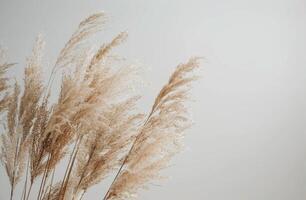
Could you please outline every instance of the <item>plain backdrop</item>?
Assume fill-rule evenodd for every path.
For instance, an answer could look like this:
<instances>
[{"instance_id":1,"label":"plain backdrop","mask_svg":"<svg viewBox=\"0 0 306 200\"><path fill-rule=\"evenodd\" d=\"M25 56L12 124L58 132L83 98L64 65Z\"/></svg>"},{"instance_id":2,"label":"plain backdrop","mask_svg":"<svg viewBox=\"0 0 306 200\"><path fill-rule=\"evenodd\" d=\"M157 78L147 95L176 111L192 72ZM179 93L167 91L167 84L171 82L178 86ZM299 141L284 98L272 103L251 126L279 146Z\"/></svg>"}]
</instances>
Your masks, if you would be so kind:
<instances>
[{"instance_id":1,"label":"plain backdrop","mask_svg":"<svg viewBox=\"0 0 306 200\"><path fill-rule=\"evenodd\" d=\"M154 97L176 65L187 60L191 56L204 56L201 73L202 79L197 83L192 91L194 102L190 104L194 125L188 132L185 142L185 150L174 159L169 168L162 172L170 179L149 185L150 190L141 190L139 199L146 200L206 200L302 200L306 198L306 31L306 0L138 0L19 0L0 0L0 45L8 50L9 59L19 64L9 73L21 81L25 60L30 53L36 34L41 33L46 41L46 61L45 74L46 78L59 51L82 19L95 12L104 11L110 17L105 29L94 38L99 43L108 41L121 31L128 31L129 35L127 42L116 50L117 53L148 68L146 79L147 84L140 109L148 110ZM91 200L101 199L112 175L103 184L97 185L84 197ZM0 200L8 199L9 187L4 168L0 168Z\"/></svg>"}]
</instances>

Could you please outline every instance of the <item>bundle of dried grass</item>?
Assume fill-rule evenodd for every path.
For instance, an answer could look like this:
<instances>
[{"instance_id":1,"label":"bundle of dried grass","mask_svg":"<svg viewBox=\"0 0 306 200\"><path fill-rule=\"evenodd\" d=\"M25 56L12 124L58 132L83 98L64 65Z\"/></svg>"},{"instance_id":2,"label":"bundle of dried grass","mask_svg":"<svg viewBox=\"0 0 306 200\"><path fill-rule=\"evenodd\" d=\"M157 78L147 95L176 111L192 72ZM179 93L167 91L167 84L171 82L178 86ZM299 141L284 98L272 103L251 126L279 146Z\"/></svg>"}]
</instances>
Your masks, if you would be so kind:
<instances>
[{"instance_id":1,"label":"bundle of dried grass","mask_svg":"<svg viewBox=\"0 0 306 200\"><path fill-rule=\"evenodd\" d=\"M51 73L49 80L45 86L42 80L42 53L45 45L42 37L38 37L31 55L27 60L22 87L16 82L12 84L6 74L7 69L13 65L6 61L3 50L0 51L0 114L6 118L1 136L1 151L0 158L8 176L11 187L10 199L14 199L14 192L18 183L24 179L22 199L55 200L77 200L82 199L89 188L100 182L108 175L118 170L109 189L103 199L127 199L133 196L138 189L154 178L158 177L158 172L167 165L170 158L176 153L185 129L190 125L184 105L191 83L196 78L191 73L198 65L198 58L190 59L188 63L179 65L166 84L156 98L149 115L145 118L136 107L139 97L132 88L138 73L138 67L122 65L111 54L112 49L123 42L128 35L124 32L120 33L111 41L92 51L88 41L94 33L100 30L105 21L105 16L102 12L90 16L81 22L75 32L60 52ZM54 78L60 69L63 73L60 91L57 102L51 103L49 99ZM61 163L66 166L64 176L59 178L55 176L57 166ZM39 186L37 191L31 193L32 187L36 182ZM120 66L116 70L114 65Z\"/></svg>"}]
</instances>

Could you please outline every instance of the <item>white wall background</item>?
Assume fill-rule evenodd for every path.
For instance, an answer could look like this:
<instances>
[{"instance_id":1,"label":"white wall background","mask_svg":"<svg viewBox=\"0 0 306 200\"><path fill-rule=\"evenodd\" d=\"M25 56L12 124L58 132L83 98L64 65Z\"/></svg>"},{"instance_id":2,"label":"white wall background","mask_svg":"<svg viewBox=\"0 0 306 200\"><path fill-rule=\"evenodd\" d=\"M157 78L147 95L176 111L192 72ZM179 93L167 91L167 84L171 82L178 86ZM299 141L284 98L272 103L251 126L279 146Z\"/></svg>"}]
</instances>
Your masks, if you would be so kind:
<instances>
[{"instance_id":1,"label":"white wall background","mask_svg":"<svg viewBox=\"0 0 306 200\"><path fill-rule=\"evenodd\" d=\"M28 0L24 1L10 0L0 0L0 44L8 49L10 60L20 63L12 73L20 78L26 56L29 55L36 35L40 32L45 36L48 62L51 65L60 49L76 27L79 21L93 12L104 11L110 15L111 19L105 31L98 35L97 40L107 41L119 31L127 30L130 36L126 44L119 48L118 52L131 60L137 60L152 69L148 78L151 84L145 93L143 109L148 109L152 98L167 79L169 74L177 64L194 55L204 56L203 77L193 90L193 96L196 102L192 104L195 126L190 130L186 140L186 150L177 156L170 168L164 172L171 178L158 186L152 185L150 190L141 193L140 199L147 200L165 199L188 200L302 200L306 198L306 27L306 0L300 0L160 0L45 0ZM3 167L0 171L0 199L8 199L9 189ZM101 199L104 193L105 184L93 188L86 197L90 199Z\"/></svg>"}]
</instances>

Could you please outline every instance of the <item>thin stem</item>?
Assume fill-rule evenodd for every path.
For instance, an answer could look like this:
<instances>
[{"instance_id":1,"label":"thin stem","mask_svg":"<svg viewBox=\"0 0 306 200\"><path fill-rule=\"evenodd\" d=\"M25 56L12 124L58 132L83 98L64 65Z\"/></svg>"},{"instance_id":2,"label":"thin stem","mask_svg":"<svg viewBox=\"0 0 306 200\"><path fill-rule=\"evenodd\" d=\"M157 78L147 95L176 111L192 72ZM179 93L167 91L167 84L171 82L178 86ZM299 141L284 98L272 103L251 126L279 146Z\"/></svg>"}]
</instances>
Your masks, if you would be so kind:
<instances>
[{"instance_id":1,"label":"thin stem","mask_svg":"<svg viewBox=\"0 0 306 200\"><path fill-rule=\"evenodd\" d=\"M46 171L44 171L41 181L39 191L38 193L37 200L39 200L42 192L43 182L44 184L46 173Z\"/></svg>"},{"instance_id":2,"label":"thin stem","mask_svg":"<svg viewBox=\"0 0 306 200\"><path fill-rule=\"evenodd\" d=\"M32 181L30 184L30 185L27 195L26 200L28 200L30 195L33 183Z\"/></svg>"},{"instance_id":3,"label":"thin stem","mask_svg":"<svg viewBox=\"0 0 306 200\"><path fill-rule=\"evenodd\" d=\"M40 199L42 199L45 191L45 186L49 176L50 170L49 171L50 167L52 154L51 152L50 158L47 163L46 170L45 180L44 181L41 194Z\"/></svg>"},{"instance_id":4,"label":"thin stem","mask_svg":"<svg viewBox=\"0 0 306 200\"><path fill-rule=\"evenodd\" d=\"M20 200L24 200L25 196L25 189L23 187L21 198L20 196Z\"/></svg>"},{"instance_id":5,"label":"thin stem","mask_svg":"<svg viewBox=\"0 0 306 200\"><path fill-rule=\"evenodd\" d=\"M49 186L48 199L49 200L50 199L50 195L51 191L54 178L55 170L55 168L54 168L52 173L51 182Z\"/></svg>"},{"instance_id":6,"label":"thin stem","mask_svg":"<svg viewBox=\"0 0 306 200\"><path fill-rule=\"evenodd\" d=\"M14 189L14 188L15 187L11 186L10 199L11 200L13 199Z\"/></svg>"},{"instance_id":7,"label":"thin stem","mask_svg":"<svg viewBox=\"0 0 306 200\"><path fill-rule=\"evenodd\" d=\"M88 159L81 175L80 179L76 188L75 191L76 192L78 191L79 187L81 184L86 172L88 166L93 156L93 154L96 148L96 146L95 144L91 151ZM74 197L73 198L74 200Z\"/></svg>"},{"instance_id":8,"label":"thin stem","mask_svg":"<svg viewBox=\"0 0 306 200\"><path fill-rule=\"evenodd\" d=\"M23 195L22 199L25 200L26 196L27 188L28 177L29 167L29 160L28 158L26 173L25 183L24 184Z\"/></svg>"},{"instance_id":9,"label":"thin stem","mask_svg":"<svg viewBox=\"0 0 306 200\"><path fill-rule=\"evenodd\" d=\"M45 187L48 180L49 174L49 167L47 167L47 170L44 182L43 181L43 185L41 194L40 199L42 199L44 195L45 191Z\"/></svg>"},{"instance_id":10,"label":"thin stem","mask_svg":"<svg viewBox=\"0 0 306 200\"><path fill-rule=\"evenodd\" d=\"M47 163L45 167L43 175L40 186L39 191L37 198L39 200L42 194L42 190L47 176L47 172L48 170L49 164L51 157L51 155L49 155L48 158Z\"/></svg>"},{"instance_id":11,"label":"thin stem","mask_svg":"<svg viewBox=\"0 0 306 200\"><path fill-rule=\"evenodd\" d=\"M106 200L107 199L111 189L118 177L121 172L123 167L125 164L127 160L127 157L129 156L126 156L116 175L111 184L108 190L103 199L104 200Z\"/></svg>"},{"instance_id":12,"label":"thin stem","mask_svg":"<svg viewBox=\"0 0 306 200\"><path fill-rule=\"evenodd\" d=\"M81 199L83 198L85 193L86 193L86 190L84 190L79 200L83 200Z\"/></svg>"},{"instance_id":13,"label":"thin stem","mask_svg":"<svg viewBox=\"0 0 306 200\"><path fill-rule=\"evenodd\" d=\"M66 168L64 176L62 180L61 186L60 187L60 191L61 191L64 185L64 183L68 173L68 170L72 161L73 156L76 148L77 147L77 143L78 139L77 139L73 148L72 152L71 152L69 160Z\"/></svg>"},{"instance_id":14,"label":"thin stem","mask_svg":"<svg viewBox=\"0 0 306 200\"><path fill-rule=\"evenodd\" d=\"M13 174L11 186L10 199L10 200L14 199L13 198L15 186L15 177L16 169L18 154L17 156L19 147L20 139L21 138L18 138L15 151L14 158L14 165Z\"/></svg>"},{"instance_id":15,"label":"thin stem","mask_svg":"<svg viewBox=\"0 0 306 200\"><path fill-rule=\"evenodd\" d=\"M46 173L46 169L45 167L41 181L39 190L37 198L37 200L41 199L40 198L41 193L44 180L45 180Z\"/></svg>"},{"instance_id":16,"label":"thin stem","mask_svg":"<svg viewBox=\"0 0 306 200\"><path fill-rule=\"evenodd\" d=\"M46 92L43 99L45 100L46 99L48 95L50 90L53 83L54 78L53 77L56 71L56 64L52 69L51 73L49 77L46 89Z\"/></svg>"},{"instance_id":17,"label":"thin stem","mask_svg":"<svg viewBox=\"0 0 306 200\"><path fill-rule=\"evenodd\" d=\"M140 132L135 138L133 142L131 147L125 157L124 160L121 165L117 173L116 174L116 175L108 189L107 192L104 197L103 200L106 200L108 197L112 187L116 181L120 174L123 168L126 163L128 158L135 146L136 142L141 135L142 135L143 131L141 130ZM147 124L151 116L154 114L155 110L153 109L152 109L146 120L143 125L143 127Z\"/></svg>"},{"instance_id":18,"label":"thin stem","mask_svg":"<svg viewBox=\"0 0 306 200\"><path fill-rule=\"evenodd\" d=\"M69 168L68 175L67 173L67 178L66 178L63 190L63 194L61 195L62 199L64 199L68 184L69 180L76 158L79 148L80 142L81 144L82 137L78 140L77 145L77 147L73 157L73 159Z\"/></svg>"}]
</instances>

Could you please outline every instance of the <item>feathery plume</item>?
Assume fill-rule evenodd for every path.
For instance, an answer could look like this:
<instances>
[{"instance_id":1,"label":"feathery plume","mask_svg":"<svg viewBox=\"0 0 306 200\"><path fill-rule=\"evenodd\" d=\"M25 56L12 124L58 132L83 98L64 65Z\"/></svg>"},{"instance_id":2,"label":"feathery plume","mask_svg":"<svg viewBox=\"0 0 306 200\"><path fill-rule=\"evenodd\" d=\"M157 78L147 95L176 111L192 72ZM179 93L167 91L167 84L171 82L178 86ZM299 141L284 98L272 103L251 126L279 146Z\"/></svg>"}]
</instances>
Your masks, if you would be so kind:
<instances>
[{"instance_id":1,"label":"feathery plume","mask_svg":"<svg viewBox=\"0 0 306 200\"><path fill-rule=\"evenodd\" d=\"M105 110L101 119L104 122L97 125L99 126L97 130L88 134L81 145L77 160L76 168L74 176L77 182L74 193L77 197L80 192L83 192L93 185L98 183L110 172L119 165L123 154L134 137L137 129L136 128L142 118L143 114L132 114L128 113L133 109L138 98L136 97L132 97L123 102L113 105L107 110Z\"/></svg>"},{"instance_id":2,"label":"feathery plume","mask_svg":"<svg viewBox=\"0 0 306 200\"><path fill-rule=\"evenodd\" d=\"M9 68L15 64L13 63L7 63L5 54L6 54L4 50L0 48L0 92L1 96L0 103L0 112L3 112L5 109L7 105L8 101L8 91L9 87L8 82L9 79L6 77L6 73Z\"/></svg>"},{"instance_id":3,"label":"feathery plume","mask_svg":"<svg viewBox=\"0 0 306 200\"><path fill-rule=\"evenodd\" d=\"M84 46L86 42L92 35L100 30L102 25L106 22L106 17L104 13L97 13L92 15L91 15L80 23L77 30L75 31L69 40L61 51L56 62L55 67L64 67L78 60L78 56L84 53Z\"/></svg>"},{"instance_id":4,"label":"feathery plume","mask_svg":"<svg viewBox=\"0 0 306 200\"><path fill-rule=\"evenodd\" d=\"M108 199L113 200L118 199L127 199L133 197L139 188L144 186L148 182L153 179L159 177L159 171L167 166L169 159L176 153L180 146L180 139L183 135L184 131L189 125L187 115L187 111L184 106L184 102L187 98L187 94L191 81L195 80L195 76L188 76L194 69L198 67L198 58L192 58L186 64L182 64L178 66L170 78L168 83L164 86L156 98L151 111L146 121L137 136L116 177L104 199Z\"/></svg>"},{"instance_id":5,"label":"feathery plume","mask_svg":"<svg viewBox=\"0 0 306 200\"><path fill-rule=\"evenodd\" d=\"M45 44L41 36L37 36L36 43L33 49L31 57L28 58L28 63L24 73L24 89L23 94L20 100L19 116L18 116L23 132L23 137L22 135L23 141L27 137L33 124L33 121L39 105L38 105L43 93L43 84L41 79L41 75L42 64L41 62L43 49Z\"/></svg>"},{"instance_id":6,"label":"feathery plume","mask_svg":"<svg viewBox=\"0 0 306 200\"><path fill-rule=\"evenodd\" d=\"M15 187L21 175L20 170L22 171L24 169L19 168L20 158L18 155L20 146L20 130L17 129L17 119L18 103L18 99L20 91L19 85L15 82L14 91L9 97L7 111L8 109L7 116L7 120L5 130L5 134L1 135L2 146L1 149L1 156L0 154L1 161L4 166L6 170L7 175L8 175L11 187L11 199L12 199Z\"/></svg>"}]
</instances>

